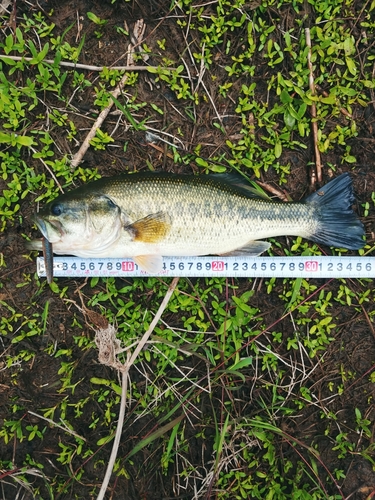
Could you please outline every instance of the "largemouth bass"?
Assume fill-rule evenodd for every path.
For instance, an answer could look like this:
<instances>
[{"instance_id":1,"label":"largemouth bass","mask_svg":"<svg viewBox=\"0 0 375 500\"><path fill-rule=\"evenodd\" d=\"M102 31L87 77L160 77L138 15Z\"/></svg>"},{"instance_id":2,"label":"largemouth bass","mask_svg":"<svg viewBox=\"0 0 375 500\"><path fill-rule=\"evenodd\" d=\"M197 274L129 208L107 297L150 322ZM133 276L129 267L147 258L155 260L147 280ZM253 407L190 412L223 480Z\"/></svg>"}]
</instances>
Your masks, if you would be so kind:
<instances>
[{"instance_id":1,"label":"largemouth bass","mask_svg":"<svg viewBox=\"0 0 375 500\"><path fill-rule=\"evenodd\" d=\"M338 248L357 249L364 247L364 227L351 209L354 199L351 177L344 173L301 202L282 203L260 198L250 186L227 174L194 176L163 173L144 173L139 174L126 174L98 180L59 196L35 215L35 221L42 234L52 245L54 254L67 254L85 258L116 258L131 257L143 269L149 272L159 272L162 267L162 256L239 255L258 255L270 248L270 243L260 239L285 235L300 236L318 243ZM42 240L35 240L28 246L33 249L42 249Z\"/></svg>"}]
</instances>

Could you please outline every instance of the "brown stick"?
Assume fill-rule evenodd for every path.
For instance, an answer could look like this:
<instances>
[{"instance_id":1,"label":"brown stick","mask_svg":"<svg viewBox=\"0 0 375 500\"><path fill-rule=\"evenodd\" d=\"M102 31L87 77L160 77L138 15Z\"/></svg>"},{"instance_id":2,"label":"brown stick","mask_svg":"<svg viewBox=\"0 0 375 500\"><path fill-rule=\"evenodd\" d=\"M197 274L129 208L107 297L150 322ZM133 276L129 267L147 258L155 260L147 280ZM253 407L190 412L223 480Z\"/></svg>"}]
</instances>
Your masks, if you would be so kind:
<instances>
[{"instance_id":1,"label":"brown stick","mask_svg":"<svg viewBox=\"0 0 375 500\"><path fill-rule=\"evenodd\" d=\"M289 202L291 201L286 194L270 185L266 183L261 182L258 180L257 179L257 184L263 188L279 198L280 199L285 202Z\"/></svg>"},{"instance_id":2,"label":"brown stick","mask_svg":"<svg viewBox=\"0 0 375 500\"><path fill-rule=\"evenodd\" d=\"M123 426L125 411L125 407L128 383L128 374L131 367L134 363L137 357L145 345L158 322L168 303L178 283L179 279L178 277L173 279L159 308L147 331L142 337L133 353L125 363L123 366L120 362L115 363L115 368L119 369L122 374L122 387L120 409L115 437L105 476L96 500L103 500L109 483L118 451ZM115 349L118 343L114 347Z\"/></svg>"},{"instance_id":3,"label":"brown stick","mask_svg":"<svg viewBox=\"0 0 375 500\"><path fill-rule=\"evenodd\" d=\"M63 61L60 61L59 64L61 66L76 69L85 69L91 71L101 71L106 67L100 66L86 65L82 64ZM159 69L155 66L148 66L144 65L142 66L108 66L108 69L122 70L129 71L146 71ZM4 60L9 59L16 61L25 61L29 62L34 58L17 56L5 55L0 55L0 59ZM48 64L54 64L54 61L49 59L44 59L40 61ZM169 68L158 68L160 69L167 69L172 70L176 68L169 67Z\"/></svg>"},{"instance_id":4,"label":"brown stick","mask_svg":"<svg viewBox=\"0 0 375 500\"><path fill-rule=\"evenodd\" d=\"M311 105L312 126L313 140L314 144L315 160L315 170L311 170L311 187L314 188L317 180L321 184L322 178L322 167L320 154L318 146L318 135L317 118L316 105L313 101ZM307 61L309 72L309 87L312 95L315 95L315 88L313 72L313 68L311 60L311 41L310 32L309 28L305 28L305 32L306 44L308 48Z\"/></svg>"},{"instance_id":5,"label":"brown stick","mask_svg":"<svg viewBox=\"0 0 375 500\"><path fill-rule=\"evenodd\" d=\"M89 146L90 141L94 138L97 130L102 124L109 113L113 105L114 102L111 98L108 106L102 110L86 137L79 150L76 154L71 162L71 168L76 168L81 161ZM116 100L121 93L128 77L128 76L125 74L119 83L116 88L111 94Z\"/></svg>"}]
</instances>

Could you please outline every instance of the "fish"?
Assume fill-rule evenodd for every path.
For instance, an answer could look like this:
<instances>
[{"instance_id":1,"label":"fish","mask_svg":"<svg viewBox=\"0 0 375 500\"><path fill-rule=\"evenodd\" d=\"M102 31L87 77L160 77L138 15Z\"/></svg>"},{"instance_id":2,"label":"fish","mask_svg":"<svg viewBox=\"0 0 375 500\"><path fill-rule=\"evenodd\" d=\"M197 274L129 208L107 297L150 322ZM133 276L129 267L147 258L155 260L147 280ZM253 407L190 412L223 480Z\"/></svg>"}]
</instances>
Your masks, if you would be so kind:
<instances>
[{"instance_id":1,"label":"fish","mask_svg":"<svg viewBox=\"0 0 375 500\"><path fill-rule=\"evenodd\" d=\"M262 196L240 176L229 174L185 175L161 172L125 173L116 176L99 179L61 195L45 205L33 218L44 239L51 243L54 254L77 256L83 258L132 258L141 269L151 273L161 272L163 256L239 255L257 256L268 250L271 245L265 238L284 236L299 236L323 245L354 250L362 248L365 244L365 233L363 225L352 209L355 200L351 178L348 173L342 174L300 202L284 202L274 201ZM42 240L29 241L29 249L42 250Z\"/></svg>"}]
</instances>

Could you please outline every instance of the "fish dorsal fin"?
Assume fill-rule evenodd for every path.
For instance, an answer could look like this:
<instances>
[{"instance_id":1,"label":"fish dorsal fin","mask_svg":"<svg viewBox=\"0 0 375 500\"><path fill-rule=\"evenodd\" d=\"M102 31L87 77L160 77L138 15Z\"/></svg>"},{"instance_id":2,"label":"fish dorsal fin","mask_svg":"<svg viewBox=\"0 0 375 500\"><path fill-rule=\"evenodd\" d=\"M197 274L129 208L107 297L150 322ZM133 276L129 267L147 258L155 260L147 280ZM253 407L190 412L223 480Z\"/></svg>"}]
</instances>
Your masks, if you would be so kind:
<instances>
[{"instance_id":1,"label":"fish dorsal fin","mask_svg":"<svg viewBox=\"0 0 375 500\"><path fill-rule=\"evenodd\" d=\"M250 241L244 246L227 253L221 255L230 256L257 256L261 254L269 249L271 245L269 242L258 240L260 241Z\"/></svg>"},{"instance_id":2,"label":"fish dorsal fin","mask_svg":"<svg viewBox=\"0 0 375 500\"><path fill-rule=\"evenodd\" d=\"M154 214L151 214L133 223L126 226L125 229L127 231L133 236L133 240L136 241L146 243L157 243L163 240L169 233L171 226L171 221L169 215L164 212L159 212Z\"/></svg>"},{"instance_id":3,"label":"fish dorsal fin","mask_svg":"<svg viewBox=\"0 0 375 500\"><path fill-rule=\"evenodd\" d=\"M156 274L162 271L163 264L163 260L162 256L158 255L139 255L132 258L138 266L143 270L151 274Z\"/></svg>"},{"instance_id":4,"label":"fish dorsal fin","mask_svg":"<svg viewBox=\"0 0 375 500\"><path fill-rule=\"evenodd\" d=\"M233 188L238 192L244 195L249 198L254 198L259 199L270 200L270 199L261 187L255 182L246 179L241 175L237 173L223 173L207 174L207 178L208 177L215 181L218 181L229 186Z\"/></svg>"}]
</instances>

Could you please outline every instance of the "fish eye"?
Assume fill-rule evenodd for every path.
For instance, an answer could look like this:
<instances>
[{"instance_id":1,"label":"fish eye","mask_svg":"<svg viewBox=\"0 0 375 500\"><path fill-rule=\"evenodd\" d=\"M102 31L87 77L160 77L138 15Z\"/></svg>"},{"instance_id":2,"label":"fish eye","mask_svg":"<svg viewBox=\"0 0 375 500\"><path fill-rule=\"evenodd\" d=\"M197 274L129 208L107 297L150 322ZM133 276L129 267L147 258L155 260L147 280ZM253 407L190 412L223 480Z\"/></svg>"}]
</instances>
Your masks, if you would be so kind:
<instances>
[{"instance_id":1,"label":"fish eye","mask_svg":"<svg viewBox=\"0 0 375 500\"><path fill-rule=\"evenodd\" d=\"M107 198L107 203L109 208L112 209L117 208L117 205L109 198Z\"/></svg>"},{"instance_id":2,"label":"fish eye","mask_svg":"<svg viewBox=\"0 0 375 500\"><path fill-rule=\"evenodd\" d=\"M51 213L56 216L58 216L62 214L63 210L63 208L61 204L57 203L53 204L52 203L51 209Z\"/></svg>"}]
</instances>

